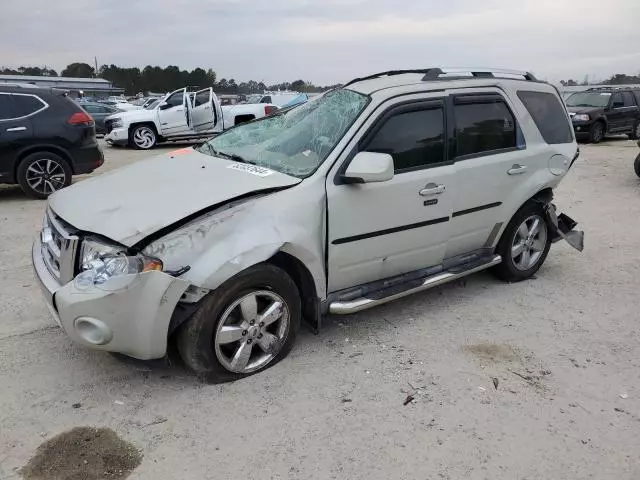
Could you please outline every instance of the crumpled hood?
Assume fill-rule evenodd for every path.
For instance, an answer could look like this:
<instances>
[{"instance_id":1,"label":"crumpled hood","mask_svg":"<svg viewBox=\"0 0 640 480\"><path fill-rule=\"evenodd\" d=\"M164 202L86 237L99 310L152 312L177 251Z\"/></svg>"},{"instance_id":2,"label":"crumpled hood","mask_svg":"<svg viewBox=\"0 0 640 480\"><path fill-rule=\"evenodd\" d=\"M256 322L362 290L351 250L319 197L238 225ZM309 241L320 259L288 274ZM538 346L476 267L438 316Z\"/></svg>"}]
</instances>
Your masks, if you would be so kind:
<instances>
[{"instance_id":1,"label":"crumpled hood","mask_svg":"<svg viewBox=\"0 0 640 480\"><path fill-rule=\"evenodd\" d=\"M57 192L49 197L49 204L53 211L65 221L80 230L99 234L127 246L132 246L149 235L192 214L244 195L298 184L302 180L269 169L202 154L190 148L186 148L121 168L74 184Z\"/></svg>"}]
</instances>

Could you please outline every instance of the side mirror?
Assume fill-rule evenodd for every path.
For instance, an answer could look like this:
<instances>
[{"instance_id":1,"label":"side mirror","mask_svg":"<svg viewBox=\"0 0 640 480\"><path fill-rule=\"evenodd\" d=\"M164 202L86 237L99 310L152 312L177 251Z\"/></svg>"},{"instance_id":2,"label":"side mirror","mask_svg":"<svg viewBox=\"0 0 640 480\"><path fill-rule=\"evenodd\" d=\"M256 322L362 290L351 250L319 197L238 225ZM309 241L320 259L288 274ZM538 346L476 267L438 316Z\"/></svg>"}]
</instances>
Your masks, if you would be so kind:
<instances>
[{"instance_id":1,"label":"side mirror","mask_svg":"<svg viewBox=\"0 0 640 480\"><path fill-rule=\"evenodd\" d=\"M164 102L160 103L160 104L158 108L161 110L163 110L167 109L171 107L168 103Z\"/></svg>"},{"instance_id":2,"label":"side mirror","mask_svg":"<svg viewBox=\"0 0 640 480\"><path fill-rule=\"evenodd\" d=\"M394 175L394 165L392 156L386 153L364 152L358 152L351 161L347 169L341 177L344 183L363 183L384 182L392 179Z\"/></svg>"}]
</instances>

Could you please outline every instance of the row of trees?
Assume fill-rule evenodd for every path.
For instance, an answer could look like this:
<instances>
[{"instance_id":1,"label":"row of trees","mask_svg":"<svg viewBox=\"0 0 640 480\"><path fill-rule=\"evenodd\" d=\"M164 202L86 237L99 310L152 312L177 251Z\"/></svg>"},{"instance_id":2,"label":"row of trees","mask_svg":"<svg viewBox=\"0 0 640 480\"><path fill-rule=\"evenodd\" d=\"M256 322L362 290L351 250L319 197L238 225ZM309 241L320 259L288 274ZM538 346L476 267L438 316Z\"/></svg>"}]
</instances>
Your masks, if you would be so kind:
<instances>
[{"instance_id":1,"label":"row of trees","mask_svg":"<svg viewBox=\"0 0 640 480\"><path fill-rule=\"evenodd\" d=\"M215 71L211 69L196 68L190 71L184 70L172 65L163 68L158 66L147 65L142 70L136 67L120 67L113 64L109 65L103 65L97 70L89 64L76 62L69 65L61 71L60 76L88 78L99 77L110 81L113 85L124 89L127 95L150 92L163 93L186 86L203 88L214 87L217 93L242 94L262 93L266 90L293 90L303 92L315 92L322 91L335 87L331 86L319 87L303 80L299 80L272 85L266 85L262 82L252 81L238 83L235 79L222 78L218 80ZM55 70L44 67L26 67L22 66L17 69L0 68L0 74L45 76L59 76Z\"/></svg>"},{"instance_id":2,"label":"row of trees","mask_svg":"<svg viewBox=\"0 0 640 480\"><path fill-rule=\"evenodd\" d=\"M147 65L142 70L137 67L120 67L113 64L109 65L102 65L97 71L88 63L76 62L68 65L59 74L63 77L76 77L87 78L100 77L110 81L114 85L124 89L127 95L134 95L140 92L154 92L161 93L177 89L184 86L205 88L214 87L217 93L242 94L260 93L266 90L293 90L303 92L317 92L333 88L337 85L320 87L303 80L299 80L272 85L268 85L254 80L239 83L234 79L222 78L218 80L215 71L210 68L206 70L199 67L190 71L184 70L172 65L165 67ZM16 69L0 68L0 74L40 76L58 76L58 71L45 67L28 67L22 66ZM640 84L640 75L632 76L624 74L615 74L611 78L597 83L614 85L625 84ZM559 82L564 86L590 85L588 76L581 82L571 79Z\"/></svg>"}]
</instances>

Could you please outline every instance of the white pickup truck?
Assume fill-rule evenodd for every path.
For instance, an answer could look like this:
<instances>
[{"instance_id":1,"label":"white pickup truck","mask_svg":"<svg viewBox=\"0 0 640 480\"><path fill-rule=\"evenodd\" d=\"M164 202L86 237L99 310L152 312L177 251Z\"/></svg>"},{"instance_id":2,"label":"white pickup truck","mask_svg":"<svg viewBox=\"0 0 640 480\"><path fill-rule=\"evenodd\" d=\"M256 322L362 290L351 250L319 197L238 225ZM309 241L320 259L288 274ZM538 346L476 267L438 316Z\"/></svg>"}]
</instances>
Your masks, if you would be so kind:
<instances>
[{"instance_id":1,"label":"white pickup truck","mask_svg":"<svg viewBox=\"0 0 640 480\"><path fill-rule=\"evenodd\" d=\"M139 149L150 149L160 142L170 140L184 140L211 136L238 124L267 116L279 108L270 104L247 104L228 106L222 106L212 88L208 88L195 92L188 92L185 87L170 93L159 102L146 108L119 113L105 118L106 142L112 145L130 146Z\"/></svg>"}]
</instances>

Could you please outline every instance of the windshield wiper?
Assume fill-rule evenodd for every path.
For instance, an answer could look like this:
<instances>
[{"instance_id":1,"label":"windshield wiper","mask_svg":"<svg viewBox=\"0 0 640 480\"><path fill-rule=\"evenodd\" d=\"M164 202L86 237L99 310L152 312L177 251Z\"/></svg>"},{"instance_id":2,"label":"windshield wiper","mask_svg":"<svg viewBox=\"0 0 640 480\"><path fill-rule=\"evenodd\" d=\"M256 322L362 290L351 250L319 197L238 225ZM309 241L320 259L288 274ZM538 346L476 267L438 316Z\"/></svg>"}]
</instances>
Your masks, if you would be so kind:
<instances>
[{"instance_id":1,"label":"windshield wiper","mask_svg":"<svg viewBox=\"0 0 640 480\"><path fill-rule=\"evenodd\" d=\"M239 155L225 152L218 151L210 147L210 149L213 153L214 155L222 157L242 163L253 164L255 165L255 162L250 161Z\"/></svg>"}]
</instances>

